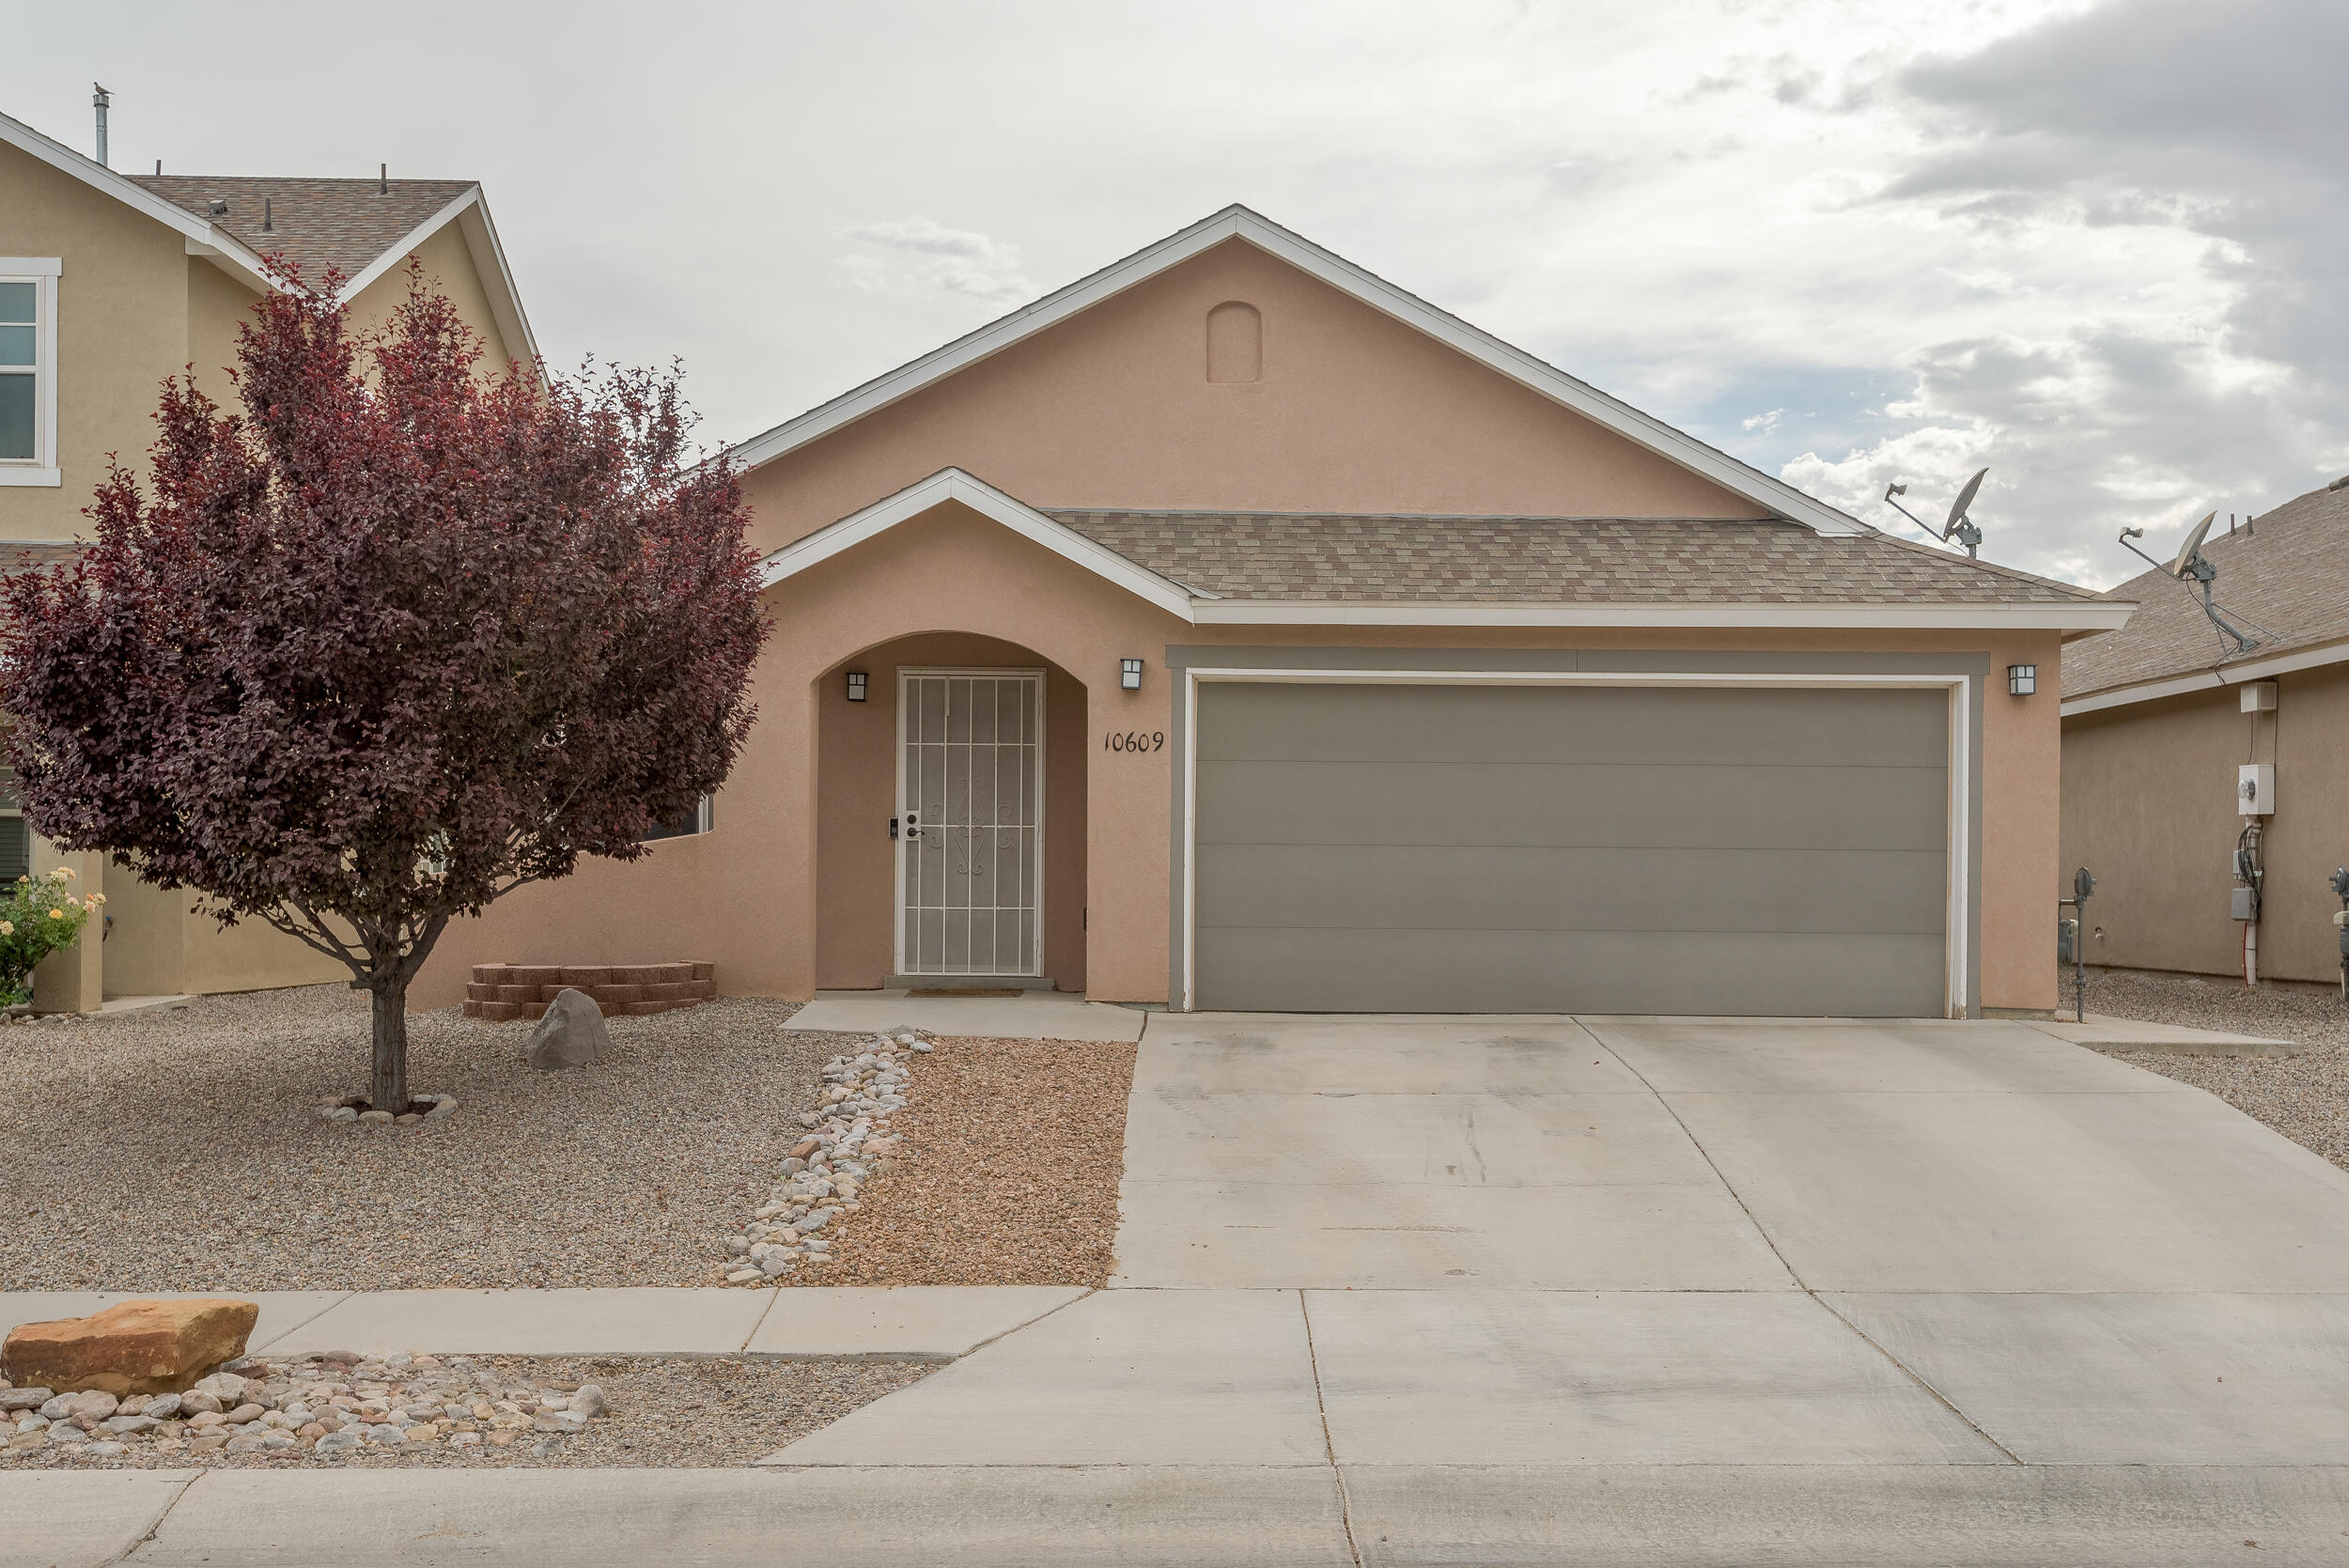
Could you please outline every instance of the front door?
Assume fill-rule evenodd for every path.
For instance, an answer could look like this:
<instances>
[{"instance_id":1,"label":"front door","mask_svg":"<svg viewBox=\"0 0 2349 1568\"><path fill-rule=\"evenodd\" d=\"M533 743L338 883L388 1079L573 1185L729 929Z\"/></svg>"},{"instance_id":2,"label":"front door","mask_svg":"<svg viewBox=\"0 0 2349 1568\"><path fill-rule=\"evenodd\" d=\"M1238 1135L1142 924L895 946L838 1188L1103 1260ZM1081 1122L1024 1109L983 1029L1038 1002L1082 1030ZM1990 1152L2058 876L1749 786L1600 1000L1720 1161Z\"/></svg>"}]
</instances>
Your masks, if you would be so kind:
<instances>
[{"instance_id":1,"label":"front door","mask_svg":"<svg viewBox=\"0 0 2349 1568\"><path fill-rule=\"evenodd\" d=\"M1040 893L1042 852L1044 681L1041 670L904 670L900 671L896 950L900 974L1037 976L1040 971Z\"/></svg>"}]
</instances>

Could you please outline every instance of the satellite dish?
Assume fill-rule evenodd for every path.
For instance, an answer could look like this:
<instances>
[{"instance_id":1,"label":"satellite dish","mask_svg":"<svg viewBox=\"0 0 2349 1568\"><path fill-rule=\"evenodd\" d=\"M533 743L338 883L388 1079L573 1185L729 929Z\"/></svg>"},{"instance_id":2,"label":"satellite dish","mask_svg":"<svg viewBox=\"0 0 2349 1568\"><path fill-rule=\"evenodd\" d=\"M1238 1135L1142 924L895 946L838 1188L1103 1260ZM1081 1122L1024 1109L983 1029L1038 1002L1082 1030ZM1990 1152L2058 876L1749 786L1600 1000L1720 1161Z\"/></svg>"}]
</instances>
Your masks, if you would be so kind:
<instances>
[{"instance_id":1,"label":"satellite dish","mask_svg":"<svg viewBox=\"0 0 2349 1568\"><path fill-rule=\"evenodd\" d=\"M2172 577L2185 578L2213 523L2216 516L2215 511L2203 519L2193 528L2169 569Z\"/></svg>"},{"instance_id":2,"label":"satellite dish","mask_svg":"<svg viewBox=\"0 0 2349 1568\"><path fill-rule=\"evenodd\" d=\"M1965 519L1971 503L1980 488L1988 470L1984 467L1974 474L1959 491L1950 509L1943 532L1944 539L1950 537Z\"/></svg>"}]
</instances>

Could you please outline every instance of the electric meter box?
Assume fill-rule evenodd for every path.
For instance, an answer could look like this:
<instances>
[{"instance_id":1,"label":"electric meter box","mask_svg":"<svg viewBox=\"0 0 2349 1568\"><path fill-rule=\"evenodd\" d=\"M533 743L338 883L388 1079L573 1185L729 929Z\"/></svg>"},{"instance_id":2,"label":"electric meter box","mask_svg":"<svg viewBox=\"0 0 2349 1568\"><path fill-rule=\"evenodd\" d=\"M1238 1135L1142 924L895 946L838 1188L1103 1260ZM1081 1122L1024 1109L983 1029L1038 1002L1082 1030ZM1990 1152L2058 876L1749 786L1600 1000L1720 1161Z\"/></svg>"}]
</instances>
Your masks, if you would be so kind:
<instances>
[{"instance_id":1,"label":"electric meter box","mask_svg":"<svg viewBox=\"0 0 2349 1568\"><path fill-rule=\"evenodd\" d=\"M2265 816L2275 814L2275 766L2271 763L2239 765L2236 791L2238 815Z\"/></svg>"}]
</instances>

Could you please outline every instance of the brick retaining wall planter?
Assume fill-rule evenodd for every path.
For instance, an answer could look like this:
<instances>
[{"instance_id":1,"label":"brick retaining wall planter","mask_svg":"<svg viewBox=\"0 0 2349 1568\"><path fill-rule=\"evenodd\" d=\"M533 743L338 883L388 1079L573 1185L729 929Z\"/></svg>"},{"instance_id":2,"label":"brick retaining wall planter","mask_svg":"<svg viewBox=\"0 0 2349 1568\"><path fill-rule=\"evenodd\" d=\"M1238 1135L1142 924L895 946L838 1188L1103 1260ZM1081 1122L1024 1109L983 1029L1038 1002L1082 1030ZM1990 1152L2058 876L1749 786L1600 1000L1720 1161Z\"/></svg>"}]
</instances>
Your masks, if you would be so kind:
<instances>
[{"instance_id":1,"label":"brick retaining wall planter","mask_svg":"<svg viewBox=\"0 0 2349 1568\"><path fill-rule=\"evenodd\" d=\"M587 994L606 1016L647 1016L693 1006L715 998L714 963L673 962L640 966L540 966L492 964L474 966L463 1008L464 1016L488 1021L539 1018L561 990L573 987Z\"/></svg>"}]
</instances>

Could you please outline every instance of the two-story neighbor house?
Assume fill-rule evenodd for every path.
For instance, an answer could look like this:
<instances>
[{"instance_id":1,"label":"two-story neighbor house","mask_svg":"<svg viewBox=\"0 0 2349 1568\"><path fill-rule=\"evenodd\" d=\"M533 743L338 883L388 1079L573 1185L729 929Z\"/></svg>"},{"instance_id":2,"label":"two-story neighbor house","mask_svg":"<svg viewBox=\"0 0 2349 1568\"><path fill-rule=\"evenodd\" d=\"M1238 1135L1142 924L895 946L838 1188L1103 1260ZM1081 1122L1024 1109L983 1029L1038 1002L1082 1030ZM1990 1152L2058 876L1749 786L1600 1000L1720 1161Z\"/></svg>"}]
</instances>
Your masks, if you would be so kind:
<instances>
[{"instance_id":1,"label":"two-story neighbor house","mask_svg":"<svg viewBox=\"0 0 2349 1568\"><path fill-rule=\"evenodd\" d=\"M1884 535L1507 345L1247 210L1233 207L749 442L739 450L776 628L756 676L757 729L699 832L663 840L639 863L589 862L564 886L525 888L446 934L413 994L426 1006L460 998L469 964L711 960L724 990L805 997L821 987L1040 985L1172 1008L1953 1016L2050 1009L2057 986L2047 929L2058 845L2057 662L2063 639L2123 624L2128 605Z\"/></svg>"},{"instance_id":2,"label":"two-story neighbor house","mask_svg":"<svg viewBox=\"0 0 2349 1568\"><path fill-rule=\"evenodd\" d=\"M412 255L486 340L492 367L535 357L532 337L478 183L460 180L283 179L117 173L11 118L0 115L0 568L56 560L88 531L84 510L113 453L135 466L152 441L151 415L162 381L187 369L215 400L234 403L226 369L233 361L236 327L271 282L263 257L282 255L314 280L337 268L356 323L380 321L405 292L404 265ZM72 858L86 886L106 891L111 924L103 939L44 964L37 1001L43 1007L94 1007L102 995L229 991L348 977L342 968L254 922L226 932L189 912L190 895L153 889L87 856ZM30 839L11 800L0 813L0 873L9 877L56 857Z\"/></svg>"}]
</instances>

